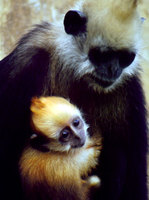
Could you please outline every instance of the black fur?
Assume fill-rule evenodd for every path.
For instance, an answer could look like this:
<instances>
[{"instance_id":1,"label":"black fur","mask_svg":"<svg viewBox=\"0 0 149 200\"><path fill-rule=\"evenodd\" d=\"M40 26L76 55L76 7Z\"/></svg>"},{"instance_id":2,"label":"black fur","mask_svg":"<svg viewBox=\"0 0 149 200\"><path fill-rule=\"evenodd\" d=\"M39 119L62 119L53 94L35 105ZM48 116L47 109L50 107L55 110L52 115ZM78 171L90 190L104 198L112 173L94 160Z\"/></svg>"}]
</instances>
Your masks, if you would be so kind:
<instances>
[{"instance_id":1,"label":"black fur","mask_svg":"<svg viewBox=\"0 0 149 200\"><path fill-rule=\"evenodd\" d=\"M89 124L97 124L98 128L101 129L104 139L103 145L104 147L100 157L99 163L100 165L96 172L102 180L102 186L99 193L93 193L94 199L109 200L147 200L146 171L147 164L146 162L147 142L146 111L144 105L144 98L138 77L135 75L114 91L110 93L104 94L103 93L99 94L89 90L86 85L81 82L77 86L76 83L71 91L70 96L74 103L81 107L86 114ZM91 135L94 133L94 129L90 126ZM75 87L80 89L76 91Z\"/></svg>"},{"instance_id":2,"label":"black fur","mask_svg":"<svg viewBox=\"0 0 149 200\"><path fill-rule=\"evenodd\" d=\"M126 79L123 84L119 86L114 90L108 93L100 92L95 92L92 88L88 87L88 82L85 77L79 80L70 79L68 75L68 88L65 89L65 97L70 98L71 102L77 105L84 112L87 122L90 126L90 134L93 135L95 131L99 130L103 136L103 148L99 162L99 167L94 173L98 174L102 181L102 185L100 189L92 194L92 199L105 200L147 200L146 172L147 170L146 158L147 146L147 138L146 115L144 98L140 82L137 74L130 78ZM25 49L22 45L28 42L31 34L27 34L21 41L16 49L8 56L0 62L0 154L1 162L0 167L1 171L0 192L4 200L12 199L19 200L23 199L18 170L18 160L25 144L31 133L30 126L30 115L29 111L30 101L33 96L47 95L51 95L50 87L51 83L49 79L51 58L49 54L44 48L40 48L29 46ZM57 91L56 95L64 96ZM63 87L63 82L60 82L61 86Z\"/></svg>"},{"instance_id":3,"label":"black fur","mask_svg":"<svg viewBox=\"0 0 149 200\"><path fill-rule=\"evenodd\" d=\"M28 62L25 66L15 64L18 58L17 49L10 55L0 62L0 151L1 165L0 163L1 177L0 192L5 200L12 198L16 199L21 199L20 194L21 196L20 190L21 191L19 178L18 171L18 160L23 147L26 141L29 136L30 130L29 122L30 123L29 109L31 97L35 96L42 95L46 83L46 79L49 68L48 67L50 59L48 54L42 49L36 49L30 48L26 55L27 59L30 55L31 57Z\"/></svg>"},{"instance_id":4,"label":"black fur","mask_svg":"<svg viewBox=\"0 0 149 200\"><path fill-rule=\"evenodd\" d=\"M65 32L66 30L67 34L71 34L76 36L82 33L85 33L86 31L86 25L87 19L85 15L83 15L85 14L79 11L71 10L67 12L65 16L64 22Z\"/></svg>"},{"instance_id":5,"label":"black fur","mask_svg":"<svg viewBox=\"0 0 149 200\"><path fill-rule=\"evenodd\" d=\"M93 47L95 48L91 48L88 55L90 60L94 65L96 68L96 72L100 78L100 84L102 87L106 87L110 85L115 82L116 79L120 76L123 71L123 69L127 67L133 62L136 55L135 52L131 52L128 50L119 50L117 51L110 48L105 51L101 51L99 47Z\"/></svg>"}]
</instances>

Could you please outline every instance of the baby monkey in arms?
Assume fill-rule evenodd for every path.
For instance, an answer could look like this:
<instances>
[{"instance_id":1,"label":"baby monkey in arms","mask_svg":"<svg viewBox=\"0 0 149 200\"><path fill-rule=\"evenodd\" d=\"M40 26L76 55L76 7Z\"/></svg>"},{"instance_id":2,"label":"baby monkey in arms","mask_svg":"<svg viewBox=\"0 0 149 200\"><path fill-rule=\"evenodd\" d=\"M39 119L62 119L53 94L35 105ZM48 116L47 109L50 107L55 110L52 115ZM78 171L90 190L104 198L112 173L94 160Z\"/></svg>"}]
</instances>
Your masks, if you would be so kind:
<instances>
[{"instance_id":1,"label":"baby monkey in arms","mask_svg":"<svg viewBox=\"0 0 149 200\"><path fill-rule=\"evenodd\" d=\"M26 199L37 200L85 200L89 199L89 193L91 189L100 186L100 179L96 176L88 176L92 169L96 167L101 148L101 138L90 138L87 131L88 126L85 122L79 109L64 98L58 97L39 97L41 98L33 97L30 108L31 112L31 123L34 133L31 137L29 143L23 151L19 164L22 183L26 195Z\"/></svg>"}]
</instances>

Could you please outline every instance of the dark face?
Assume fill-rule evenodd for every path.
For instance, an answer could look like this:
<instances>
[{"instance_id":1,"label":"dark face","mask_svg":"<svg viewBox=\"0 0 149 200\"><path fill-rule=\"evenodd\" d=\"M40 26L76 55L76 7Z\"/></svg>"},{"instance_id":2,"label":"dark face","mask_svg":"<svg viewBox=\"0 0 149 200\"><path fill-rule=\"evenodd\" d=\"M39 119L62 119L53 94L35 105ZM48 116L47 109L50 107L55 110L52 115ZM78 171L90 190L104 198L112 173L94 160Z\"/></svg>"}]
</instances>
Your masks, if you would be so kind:
<instances>
[{"instance_id":1,"label":"dark face","mask_svg":"<svg viewBox=\"0 0 149 200\"><path fill-rule=\"evenodd\" d=\"M95 69L98 79L99 84L104 87L107 87L111 85L115 82L117 78L119 78L123 71L123 69L127 67L134 61L135 57L135 53L130 51L126 49L120 50L114 50L109 48L104 51L101 51L100 47L94 47L89 50L89 54L88 55L91 62L95 67Z\"/></svg>"},{"instance_id":2,"label":"dark face","mask_svg":"<svg viewBox=\"0 0 149 200\"><path fill-rule=\"evenodd\" d=\"M114 49L110 47L105 47L104 49L100 47L100 44L95 45L97 46L93 46L88 49L87 57L94 69L92 74L90 77L101 86L105 88L111 86L120 76L125 68L127 68L134 61L136 54L135 52L128 49ZM81 12L72 10L65 14L64 25L65 31L67 34L71 34L72 36L76 38L80 37L85 38L85 35L87 35L87 17Z\"/></svg>"},{"instance_id":3,"label":"dark face","mask_svg":"<svg viewBox=\"0 0 149 200\"><path fill-rule=\"evenodd\" d=\"M71 147L72 148L76 148L81 147L85 144L86 138L86 132L83 121L78 117L76 118L74 118L70 123L70 125L65 127L61 130L59 138L59 142L63 145L68 145L68 143Z\"/></svg>"}]
</instances>

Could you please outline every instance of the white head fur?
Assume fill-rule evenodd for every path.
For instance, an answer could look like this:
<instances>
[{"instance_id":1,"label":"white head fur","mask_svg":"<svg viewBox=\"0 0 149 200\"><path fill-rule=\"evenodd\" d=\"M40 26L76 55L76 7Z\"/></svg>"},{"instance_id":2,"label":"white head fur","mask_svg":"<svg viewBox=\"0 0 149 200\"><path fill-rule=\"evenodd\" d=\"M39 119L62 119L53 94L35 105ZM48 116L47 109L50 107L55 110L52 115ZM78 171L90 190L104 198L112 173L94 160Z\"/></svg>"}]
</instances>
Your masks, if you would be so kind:
<instances>
[{"instance_id":1,"label":"white head fur","mask_svg":"<svg viewBox=\"0 0 149 200\"><path fill-rule=\"evenodd\" d=\"M122 82L127 78L135 73L138 67L138 60L139 50L141 45L139 28L140 28L141 21L138 16L137 11L137 1L133 0L126 0L122 1L118 0L117 1L111 0L82 0L76 4L75 8L85 14L87 19L86 29L87 29L86 33L74 36L65 32L64 28L61 28L61 31L57 31L55 39L56 53L60 59L64 66L69 66L69 70L74 70L74 74L75 78L79 79L87 75L89 76L91 75L96 78L99 76L96 74L95 67L88 57L89 51L92 47L100 47L101 51L105 51L109 48L116 50L127 49L136 53L136 56L133 62L123 70L120 76L115 80L113 84L108 87L104 88L104 91L108 91L114 88ZM90 85L97 89L102 89L95 81L91 81Z\"/></svg>"}]
</instances>

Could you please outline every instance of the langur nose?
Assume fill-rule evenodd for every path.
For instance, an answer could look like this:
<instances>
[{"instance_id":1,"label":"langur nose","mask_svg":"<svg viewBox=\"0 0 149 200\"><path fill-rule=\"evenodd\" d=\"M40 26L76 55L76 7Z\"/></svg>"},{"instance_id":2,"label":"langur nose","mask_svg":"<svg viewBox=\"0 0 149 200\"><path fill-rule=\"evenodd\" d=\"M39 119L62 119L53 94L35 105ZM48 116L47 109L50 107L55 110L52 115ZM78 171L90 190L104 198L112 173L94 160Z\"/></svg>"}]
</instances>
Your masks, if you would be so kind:
<instances>
[{"instance_id":1,"label":"langur nose","mask_svg":"<svg viewBox=\"0 0 149 200\"><path fill-rule=\"evenodd\" d=\"M81 132L82 133L78 136L75 136L73 143L71 146L73 147L71 148L78 148L84 146L84 145L86 141L86 135L85 134Z\"/></svg>"},{"instance_id":2,"label":"langur nose","mask_svg":"<svg viewBox=\"0 0 149 200\"><path fill-rule=\"evenodd\" d=\"M90 61L96 66L100 66L101 62L101 53L100 48L96 47L92 48L89 50L88 56Z\"/></svg>"}]
</instances>

